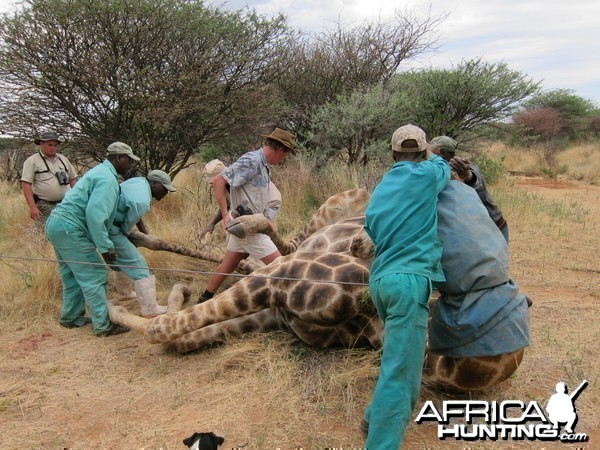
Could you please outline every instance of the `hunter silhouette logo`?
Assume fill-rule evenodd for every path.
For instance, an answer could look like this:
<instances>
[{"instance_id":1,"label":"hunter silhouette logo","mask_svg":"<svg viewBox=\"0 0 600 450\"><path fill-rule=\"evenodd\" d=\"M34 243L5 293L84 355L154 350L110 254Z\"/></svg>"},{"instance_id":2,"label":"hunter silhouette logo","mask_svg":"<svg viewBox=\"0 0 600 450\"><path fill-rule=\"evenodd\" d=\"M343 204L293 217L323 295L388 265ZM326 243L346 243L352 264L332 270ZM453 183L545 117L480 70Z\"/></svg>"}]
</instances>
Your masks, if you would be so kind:
<instances>
[{"instance_id":1,"label":"hunter silhouette logo","mask_svg":"<svg viewBox=\"0 0 600 450\"><path fill-rule=\"evenodd\" d=\"M585 433L575 433L574 428L578 419L574 402L589 383L585 379L569 396L564 382L556 383L556 393L551 396L545 409L535 401L525 402L518 400L493 401L473 400L444 400L440 410L430 401L426 401L415 420L418 425L426 421L436 421L438 425L438 439L443 440L451 438L470 441L479 440L534 440L572 442L586 442L590 437ZM565 424L563 432L561 434L561 424Z\"/></svg>"},{"instance_id":2,"label":"hunter silhouette logo","mask_svg":"<svg viewBox=\"0 0 600 450\"><path fill-rule=\"evenodd\" d=\"M565 384L561 382L557 383L556 388L556 393L552 395L546 408L549 420L551 421L555 429L559 429L559 423L566 423L565 431L570 434L574 433L573 429L576 423L578 418L575 407L574 402L579 393L587 386L588 382L585 379L571 395L567 395L567 388Z\"/></svg>"}]
</instances>

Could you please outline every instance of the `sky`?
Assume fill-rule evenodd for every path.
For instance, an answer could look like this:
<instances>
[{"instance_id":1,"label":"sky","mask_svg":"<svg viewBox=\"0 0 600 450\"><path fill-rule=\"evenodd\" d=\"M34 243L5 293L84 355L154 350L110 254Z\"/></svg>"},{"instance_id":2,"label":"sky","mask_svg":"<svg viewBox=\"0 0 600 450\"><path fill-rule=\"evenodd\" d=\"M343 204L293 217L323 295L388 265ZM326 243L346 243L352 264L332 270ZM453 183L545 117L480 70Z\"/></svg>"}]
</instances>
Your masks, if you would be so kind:
<instances>
[{"instance_id":1,"label":"sky","mask_svg":"<svg viewBox=\"0 0 600 450\"><path fill-rule=\"evenodd\" d=\"M481 57L488 63L505 62L510 69L522 72L535 82L540 81L543 89L570 89L577 95L592 100L600 107L600 22L600 0L439 0L428 2L416 0L206 0L211 4L229 9L254 8L258 13L269 16L284 13L292 27L311 32L318 32L333 28L338 21L350 25L359 25L366 21L391 20L395 11L407 8L420 16L430 9L433 16L449 14L439 27L439 51L435 54L429 54L408 63L404 68L451 68L464 60ZM0 0L0 12L14 11L16 0Z\"/></svg>"}]
</instances>

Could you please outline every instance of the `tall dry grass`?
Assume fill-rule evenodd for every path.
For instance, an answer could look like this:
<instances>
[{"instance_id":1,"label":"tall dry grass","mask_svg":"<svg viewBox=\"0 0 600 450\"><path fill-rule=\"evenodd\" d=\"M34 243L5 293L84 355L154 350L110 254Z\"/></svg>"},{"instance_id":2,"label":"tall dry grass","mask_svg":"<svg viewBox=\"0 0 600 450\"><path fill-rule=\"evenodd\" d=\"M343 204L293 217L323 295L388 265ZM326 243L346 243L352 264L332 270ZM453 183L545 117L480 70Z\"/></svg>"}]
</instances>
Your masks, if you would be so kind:
<instances>
[{"instance_id":1,"label":"tall dry grass","mask_svg":"<svg viewBox=\"0 0 600 450\"><path fill-rule=\"evenodd\" d=\"M543 148L510 147L500 143L493 143L485 154L498 161L502 161L503 167L508 171L519 172L553 177L560 176L572 180L581 181L589 184L600 185L600 143L596 142L575 145L562 150L550 153ZM548 163L549 154L552 161L551 168Z\"/></svg>"}]
</instances>

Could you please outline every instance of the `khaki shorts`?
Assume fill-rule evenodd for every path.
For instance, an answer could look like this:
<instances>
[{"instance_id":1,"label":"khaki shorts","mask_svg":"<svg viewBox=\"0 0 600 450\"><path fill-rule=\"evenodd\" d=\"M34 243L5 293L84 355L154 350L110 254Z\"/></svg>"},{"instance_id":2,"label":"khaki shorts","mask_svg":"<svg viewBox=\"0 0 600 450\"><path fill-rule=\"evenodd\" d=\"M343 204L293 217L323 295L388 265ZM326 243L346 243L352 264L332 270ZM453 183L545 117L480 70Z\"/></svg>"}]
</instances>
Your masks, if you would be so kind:
<instances>
[{"instance_id":1,"label":"khaki shorts","mask_svg":"<svg viewBox=\"0 0 600 450\"><path fill-rule=\"evenodd\" d=\"M252 234L243 239L240 239L232 235L229 235L227 250L238 253L246 253L256 259L261 259L272 254L277 251L276 247L268 236L264 234Z\"/></svg>"}]
</instances>

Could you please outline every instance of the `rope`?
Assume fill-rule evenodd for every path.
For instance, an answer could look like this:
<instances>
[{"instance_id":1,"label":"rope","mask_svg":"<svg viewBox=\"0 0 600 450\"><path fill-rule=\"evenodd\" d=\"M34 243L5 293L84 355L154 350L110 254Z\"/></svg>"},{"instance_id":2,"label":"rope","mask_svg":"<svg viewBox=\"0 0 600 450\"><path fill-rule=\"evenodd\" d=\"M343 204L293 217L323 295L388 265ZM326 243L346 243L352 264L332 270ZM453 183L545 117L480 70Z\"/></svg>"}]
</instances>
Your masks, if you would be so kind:
<instances>
[{"instance_id":1,"label":"rope","mask_svg":"<svg viewBox=\"0 0 600 450\"><path fill-rule=\"evenodd\" d=\"M247 274L248 275L240 274L205 271L190 270L182 269L174 269L151 267L146 267L127 265L112 265L107 265L112 268L121 268L148 269L154 271L194 274L201 275L222 275L240 278L270 279L286 281L303 281L312 283L333 284L356 286L369 286L369 283L328 280L320 280L299 278L271 276ZM75 264L97 266L107 267L105 263L97 263L85 261L78 261L62 260L46 258L21 257L16 256L0 255L0 259L23 260L29 261L58 263Z\"/></svg>"}]
</instances>

